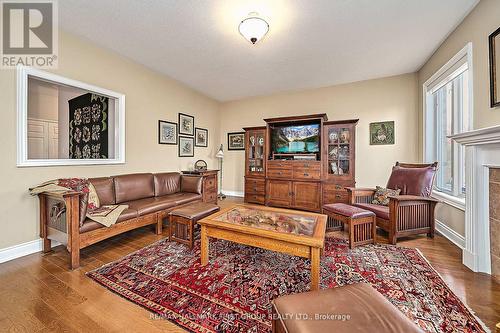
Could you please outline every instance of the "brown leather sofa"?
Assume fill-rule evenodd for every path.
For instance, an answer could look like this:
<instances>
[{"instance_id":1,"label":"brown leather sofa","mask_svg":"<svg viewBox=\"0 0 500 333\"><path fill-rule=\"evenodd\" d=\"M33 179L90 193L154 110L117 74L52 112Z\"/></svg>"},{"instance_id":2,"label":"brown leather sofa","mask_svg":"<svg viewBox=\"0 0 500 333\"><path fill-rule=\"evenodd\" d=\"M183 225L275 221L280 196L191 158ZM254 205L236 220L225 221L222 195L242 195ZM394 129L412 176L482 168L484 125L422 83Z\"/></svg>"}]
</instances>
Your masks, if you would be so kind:
<instances>
[{"instance_id":1,"label":"brown leather sofa","mask_svg":"<svg viewBox=\"0 0 500 333\"><path fill-rule=\"evenodd\" d=\"M43 193L39 195L40 201L40 210L41 236L43 240L43 252L50 252L50 239L56 240L66 245L71 255L70 265L72 269L79 267L80 249L121 233L147 225L156 225L156 233L161 235L163 221L171 210L188 205L192 203L202 201L202 176L182 175L176 172L168 173L141 173L89 179L96 190L101 205L108 205L121 204L130 206L119 217L116 223L110 227L106 227L85 217L86 213L81 198L81 193L71 192L60 194ZM54 214L58 210L63 214Z\"/></svg>"}]
</instances>

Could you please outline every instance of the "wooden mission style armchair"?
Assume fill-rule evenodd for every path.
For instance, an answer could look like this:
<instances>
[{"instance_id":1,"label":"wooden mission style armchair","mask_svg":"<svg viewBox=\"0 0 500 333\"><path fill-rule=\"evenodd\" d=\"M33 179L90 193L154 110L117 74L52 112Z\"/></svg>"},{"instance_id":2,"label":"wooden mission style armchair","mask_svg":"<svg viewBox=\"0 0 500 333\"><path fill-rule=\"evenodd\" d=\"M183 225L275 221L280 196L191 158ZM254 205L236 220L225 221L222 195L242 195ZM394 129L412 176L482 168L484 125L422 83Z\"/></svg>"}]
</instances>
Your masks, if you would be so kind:
<instances>
[{"instance_id":1,"label":"wooden mission style armchair","mask_svg":"<svg viewBox=\"0 0 500 333\"><path fill-rule=\"evenodd\" d=\"M393 168L392 173L387 184L387 188L392 189L401 189L400 195L391 197L388 206L377 205L372 203L376 189L356 188L347 188L349 195L349 204L372 211L376 214L377 225L389 233L389 243L396 244L397 238L415 234L427 233L428 237L434 238L434 225L435 227L434 213L435 207L438 201L430 197L432 193L433 184L437 168L437 162L430 164L407 164L397 162Z\"/></svg>"}]
</instances>

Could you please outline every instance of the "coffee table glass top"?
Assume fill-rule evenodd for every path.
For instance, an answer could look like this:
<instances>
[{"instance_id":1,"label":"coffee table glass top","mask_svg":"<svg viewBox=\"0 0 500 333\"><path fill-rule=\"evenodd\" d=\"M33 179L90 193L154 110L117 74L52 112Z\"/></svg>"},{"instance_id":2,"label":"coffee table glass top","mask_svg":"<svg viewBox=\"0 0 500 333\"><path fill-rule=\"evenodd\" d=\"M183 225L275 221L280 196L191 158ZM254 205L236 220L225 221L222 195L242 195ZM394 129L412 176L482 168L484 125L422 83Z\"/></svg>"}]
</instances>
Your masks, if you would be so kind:
<instances>
[{"instance_id":1,"label":"coffee table glass top","mask_svg":"<svg viewBox=\"0 0 500 333\"><path fill-rule=\"evenodd\" d=\"M313 236L317 221L316 217L297 214L275 212L277 211L262 210L254 208L242 206L237 206L213 219L215 221L230 223L257 228L267 230L298 235Z\"/></svg>"}]
</instances>

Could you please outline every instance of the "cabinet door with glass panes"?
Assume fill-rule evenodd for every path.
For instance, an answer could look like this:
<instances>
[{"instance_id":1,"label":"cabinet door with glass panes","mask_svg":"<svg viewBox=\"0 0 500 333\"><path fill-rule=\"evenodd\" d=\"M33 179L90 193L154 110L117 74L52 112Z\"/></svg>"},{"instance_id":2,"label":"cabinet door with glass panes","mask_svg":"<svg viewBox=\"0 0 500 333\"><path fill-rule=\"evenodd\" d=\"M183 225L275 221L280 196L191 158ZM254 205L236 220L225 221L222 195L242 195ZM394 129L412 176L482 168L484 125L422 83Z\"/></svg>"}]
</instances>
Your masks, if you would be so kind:
<instances>
[{"instance_id":1,"label":"cabinet door with glass panes","mask_svg":"<svg viewBox=\"0 0 500 333\"><path fill-rule=\"evenodd\" d=\"M325 152L324 159L324 171L327 176L327 179L344 179L346 180L354 178L355 136L355 125L348 123L340 124L324 125L324 136L323 136Z\"/></svg>"},{"instance_id":2,"label":"cabinet door with glass panes","mask_svg":"<svg viewBox=\"0 0 500 333\"><path fill-rule=\"evenodd\" d=\"M265 135L266 131L264 127L261 129L246 130L246 176L265 176Z\"/></svg>"}]
</instances>

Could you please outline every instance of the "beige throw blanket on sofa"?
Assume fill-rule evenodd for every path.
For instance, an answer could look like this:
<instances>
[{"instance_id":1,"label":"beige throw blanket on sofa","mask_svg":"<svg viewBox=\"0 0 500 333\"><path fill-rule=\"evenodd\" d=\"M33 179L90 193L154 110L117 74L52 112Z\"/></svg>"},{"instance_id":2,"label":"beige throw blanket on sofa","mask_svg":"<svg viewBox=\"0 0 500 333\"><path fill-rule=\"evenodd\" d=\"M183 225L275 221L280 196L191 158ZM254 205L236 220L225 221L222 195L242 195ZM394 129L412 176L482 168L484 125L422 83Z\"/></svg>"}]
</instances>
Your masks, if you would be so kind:
<instances>
[{"instance_id":1,"label":"beige throw blanket on sofa","mask_svg":"<svg viewBox=\"0 0 500 333\"><path fill-rule=\"evenodd\" d=\"M30 195L36 195L42 193L54 193L59 194L70 191L75 191L79 192L83 195L88 195L88 200L86 217L103 225L109 227L115 223L122 212L128 208L128 205L100 205L98 197L94 187L87 179L81 178L71 178L67 179L62 179L52 180L41 184L29 189Z\"/></svg>"}]
</instances>

